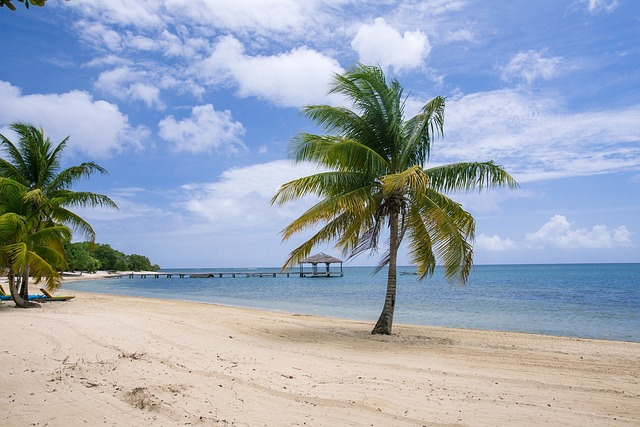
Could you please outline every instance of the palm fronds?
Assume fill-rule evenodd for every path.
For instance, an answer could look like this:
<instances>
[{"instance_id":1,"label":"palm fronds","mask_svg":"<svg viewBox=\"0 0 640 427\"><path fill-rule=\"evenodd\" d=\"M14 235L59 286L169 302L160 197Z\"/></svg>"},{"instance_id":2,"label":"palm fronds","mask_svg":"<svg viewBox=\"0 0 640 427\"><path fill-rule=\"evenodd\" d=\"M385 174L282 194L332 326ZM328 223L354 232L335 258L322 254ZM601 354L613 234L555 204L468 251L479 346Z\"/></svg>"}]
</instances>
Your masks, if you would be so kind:
<instances>
[{"instance_id":1,"label":"palm fronds","mask_svg":"<svg viewBox=\"0 0 640 427\"><path fill-rule=\"evenodd\" d=\"M377 251L381 234L386 226L390 227L388 249L381 258L377 270L389 264L388 288L383 313L374 329L374 333L390 333L395 296L397 254L402 240L408 235L410 255L422 279L433 274L438 259L443 264L446 277L465 283L472 265L475 222L470 213L444 194L456 191L484 190L499 186L517 187L517 183L503 168L491 162L477 163L459 163L424 169L430 157L434 139L443 136L445 98L436 97L426 103L416 116L408 120L404 119L403 89L396 79L388 81L380 68L357 65L342 75L335 76L331 92L344 95L352 101L353 109L323 105L308 106L302 112L329 134L323 135L300 133L291 142L290 155L297 162L310 162L329 170L283 184L272 199L272 204L280 205L311 195L320 200L282 231L283 241L304 230L320 228L313 236L292 251L284 267L289 267L308 256L314 245L331 242L351 258L367 251Z\"/></svg>"}]
</instances>

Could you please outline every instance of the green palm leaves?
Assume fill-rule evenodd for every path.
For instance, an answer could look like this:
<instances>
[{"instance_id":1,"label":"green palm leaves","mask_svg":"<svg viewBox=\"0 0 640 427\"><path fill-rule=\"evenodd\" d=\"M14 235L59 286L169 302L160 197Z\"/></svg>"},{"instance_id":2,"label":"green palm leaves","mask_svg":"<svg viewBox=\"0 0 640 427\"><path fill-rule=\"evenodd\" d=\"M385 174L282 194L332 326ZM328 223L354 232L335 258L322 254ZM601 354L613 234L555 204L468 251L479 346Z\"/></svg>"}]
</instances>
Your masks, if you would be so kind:
<instances>
[{"instance_id":1,"label":"green palm leaves","mask_svg":"<svg viewBox=\"0 0 640 427\"><path fill-rule=\"evenodd\" d=\"M60 285L60 277L57 268L65 265L63 243L71 239L71 233L68 227L49 221L42 222L43 210L48 209L48 201L43 201L42 192L38 189L29 191L23 186L7 178L0 178L0 195L2 199L0 206L0 266L7 268L11 274L16 274L22 279L22 273L26 272L38 281L44 279L48 288L53 290Z\"/></svg>"},{"instance_id":2,"label":"green palm leaves","mask_svg":"<svg viewBox=\"0 0 640 427\"><path fill-rule=\"evenodd\" d=\"M0 268L8 268L11 281L15 278L22 284L18 297L14 281L9 285L17 305L28 306L26 301L29 277L33 277L38 281L44 278L49 288L55 288L60 284L58 270L64 267L64 253L63 244L71 239L71 230L79 232L91 241L95 241L95 233L92 226L69 208L103 206L117 209L116 205L109 197L89 192L77 192L70 189L73 185L95 173L107 173L103 168L92 162L84 163L61 170L61 155L68 141L68 137L55 146L42 130L28 124L16 123L9 126L19 137L16 144L0 134L0 145L6 157L0 158L0 241Z\"/></svg>"},{"instance_id":3,"label":"green palm leaves","mask_svg":"<svg viewBox=\"0 0 640 427\"><path fill-rule=\"evenodd\" d=\"M314 245L332 242L346 255L355 256L365 251L378 249L379 239L385 228L389 227L389 246L378 267L389 266L388 294L382 316L388 324L374 332L390 333L393 307L395 303L395 264L400 243L407 236L410 256L422 279L432 274L438 260L443 263L446 277L463 282L467 279L472 263L475 222L472 216L444 193L502 186L516 187L516 183L506 171L492 162L478 163L462 163L426 168L434 139L443 135L445 99L441 97L432 98L412 119L404 120L403 88L395 78L388 82L381 68L358 65L342 75L336 75L331 92L343 95L352 101L354 109L324 105L307 106L303 113L326 131L327 135L301 133L292 140L290 150L293 160L313 162L328 171L305 177L283 184L272 199L272 203L280 205L309 195L317 196L320 200L282 231L284 241L301 230L320 227L310 239L292 251L284 267L291 267L309 255Z\"/></svg>"}]
</instances>

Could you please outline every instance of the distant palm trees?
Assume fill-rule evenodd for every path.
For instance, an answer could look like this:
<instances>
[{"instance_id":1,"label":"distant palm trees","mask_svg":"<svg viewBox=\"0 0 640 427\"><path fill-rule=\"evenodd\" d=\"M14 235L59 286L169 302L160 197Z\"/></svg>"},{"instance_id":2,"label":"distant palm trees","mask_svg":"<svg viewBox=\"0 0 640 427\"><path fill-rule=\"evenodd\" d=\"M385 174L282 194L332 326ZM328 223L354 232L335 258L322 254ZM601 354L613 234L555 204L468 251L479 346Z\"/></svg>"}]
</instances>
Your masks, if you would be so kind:
<instances>
[{"instance_id":1,"label":"distant palm trees","mask_svg":"<svg viewBox=\"0 0 640 427\"><path fill-rule=\"evenodd\" d=\"M319 201L283 230L283 240L298 232L322 224L321 228L307 241L292 251L284 267L291 267L309 255L315 244L336 241L336 246L352 257L365 251L377 249L383 227L389 226L388 250L379 263L378 269L388 265L387 292L382 312L373 330L372 334L391 334L396 295L396 267L398 250L405 235L409 240L409 252L421 279L431 275L438 259L443 262L446 278L466 281L472 265L473 248L470 243L474 237L475 221L471 214L443 193L504 186L516 187L517 183L503 168L491 162L477 163L459 163L426 168L434 139L443 133L445 99L441 96L430 100L415 117L405 121L403 90L399 82L394 79L388 82L381 68L359 65L342 75L336 75L330 93L345 95L353 102L355 109L322 105L306 106L303 112L330 134L324 135L301 133L292 140L291 155L296 162L310 161L330 170L284 183L272 199L272 203L283 204L311 194L321 197Z\"/></svg>"},{"instance_id":2,"label":"distant palm trees","mask_svg":"<svg viewBox=\"0 0 640 427\"><path fill-rule=\"evenodd\" d=\"M29 276L38 281L45 279L49 288L56 288L60 282L58 270L64 267L64 256L63 243L71 239L71 229L81 233L91 241L95 241L95 233L91 225L68 208L90 206L103 206L117 209L116 205L108 196L82 191L74 191L70 188L81 179L90 177L94 173L107 173L103 168L91 161L60 170L60 156L68 141L68 137L56 145L44 136L43 130L29 124L15 123L9 127L20 137L16 145L0 133L0 145L6 156L0 159L0 236L0 269L8 269L12 297L18 306L25 307L35 305L28 302L28 290Z\"/></svg>"}]
</instances>

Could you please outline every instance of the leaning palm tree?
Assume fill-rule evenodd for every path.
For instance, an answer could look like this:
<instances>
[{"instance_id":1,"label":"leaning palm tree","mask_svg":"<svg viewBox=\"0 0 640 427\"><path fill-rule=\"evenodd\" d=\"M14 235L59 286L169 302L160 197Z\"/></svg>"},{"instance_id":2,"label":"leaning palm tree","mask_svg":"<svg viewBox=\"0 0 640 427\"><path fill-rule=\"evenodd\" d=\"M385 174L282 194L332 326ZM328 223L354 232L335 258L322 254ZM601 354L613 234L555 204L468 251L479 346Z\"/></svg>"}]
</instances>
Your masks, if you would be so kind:
<instances>
[{"instance_id":1,"label":"leaning palm tree","mask_svg":"<svg viewBox=\"0 0 640 427\"><path fill-rule=\"evenodd\" d=\"M31 307L38 307L39 305L28 300L28 295L19 289L25 278L32 277L38 282L45 279L47 288L53 290L59 286L61 278L57 268L63 267L65 262L64 251L64 243L71 238L71 232L68 227L48 221L42 223L40 210L48 210L47 202L42 200L42 192L38 189L29 191L19 183L6 178L0 178L0 271L6 270L9 281L9 288L16 306L24 308Z\"/></svg>"},{"instance_id":2,"label":"leaning palm tree","mask_svg":"<svg viewBox=\"0 0 640 427\"><path fill-rule=\"evenodd\" d=\"M62 152L69 141L68 137L58 144L53 144L49 138L45 138L43 130L29 124L15 123L9 127L19 136L18 142L14 143L0 133L0 145L5 155L0 161L0 176L11 180L25 187L27 192L38 190L38 196L31 199L31 213L37 213L36 217L29 216L32 234L38 232L43 226L64 225L83 235L91 242L95 241L95 233L91 225L78 215L71 211L70 208L103 206L117 209L116 205L108 196L84 191L72 191L72 186L83 178L87 178L95 173L106 174L106 170L93 162L88 162L62 169L60 165ZM23 275L20 291L22 297L26 300L28 291L29 269L20 271Z\"/></svg>"},{"instance_id":3,"label":"leaning palm tree","mask_svg":"<svg viewBox=\"0 0 640 427\"><path fill-rule=\"evenodd\" d=\"M438 259L443 264L446 277L465 283L472 265L475 219L445 193L503 186L516 187L517 183L503 168L491 162L475 163L459 163L426 168L434 139L443 134L445 100L441 96L429 101L415 117L405 120L403 90L396 78L388 82L381 68L358 65L342 75L336 75L330 93L345 95L353 101L354 109L324 105L312 105L304 108L304 114L330 133L326 135L301 133L293 139L290 149L292 158L297 162L312 162L327 170L283 184L272 199L272 203L280 205L310 195L316 195L321 199L282 231L283 241L303 230L322 225L307 241L292 251L283 268L290 268L309 255L315 244L333 242L346 255L352 257L369 250L377 250L383 229L388 225L388 249L382 257L377 271L388 265L387 290L383 310L371 334L391 334L396 295L396 268L398 251L405 236L409 239L409 254L422 280L433 274Z\"/></svg>"}]
</instances>

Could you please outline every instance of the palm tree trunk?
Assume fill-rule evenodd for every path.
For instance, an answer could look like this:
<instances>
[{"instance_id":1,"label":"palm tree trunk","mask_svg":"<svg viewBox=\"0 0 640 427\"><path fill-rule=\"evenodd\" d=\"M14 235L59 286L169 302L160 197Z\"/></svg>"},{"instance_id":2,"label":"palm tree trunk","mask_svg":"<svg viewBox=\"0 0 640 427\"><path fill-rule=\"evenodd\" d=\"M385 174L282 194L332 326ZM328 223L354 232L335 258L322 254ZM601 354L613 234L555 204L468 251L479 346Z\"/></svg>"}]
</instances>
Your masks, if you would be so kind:
<instances>
[{"instance_id":1,"label":"palm tree trunk","mask_svg":"<svg viewBox=\"0 0 640 427\"><path fill-rule=\"evenodd\" d=\"M22 297L16 281L15 272L10 269L8 275L10 293L14 302L18 308L32 308L41 307L40 305L34 302Z\"/></svg>"},{"instance_id":2,"label":"palm tree trunk","mask_svg":"<svg viewBox=\"0 0 640 427\"><path fill-rule=\"evenodd\" d=\"M22 277L22 278L19 289L19 294L22 299L27 300L28 300L28 292L29 276L30 272L28 266L27 269L23 272Z\"/></svg>"},{"instance_id":3,"label":"palm tree trunk","mask_svg":"<svg viewBox=\"0 0 640 427\"><path fill-rule=\"evenodd\" d=\"M392 212L389 219L390 231L390 247L388 271L388 280L385 301L382 312L371 334L377 334L390 335L392 331L393 318L396 299L397 275L397 255L399 247L398 216L398 212Z\"/></svg>"}]
</instances>

